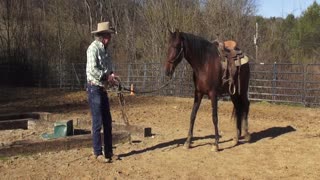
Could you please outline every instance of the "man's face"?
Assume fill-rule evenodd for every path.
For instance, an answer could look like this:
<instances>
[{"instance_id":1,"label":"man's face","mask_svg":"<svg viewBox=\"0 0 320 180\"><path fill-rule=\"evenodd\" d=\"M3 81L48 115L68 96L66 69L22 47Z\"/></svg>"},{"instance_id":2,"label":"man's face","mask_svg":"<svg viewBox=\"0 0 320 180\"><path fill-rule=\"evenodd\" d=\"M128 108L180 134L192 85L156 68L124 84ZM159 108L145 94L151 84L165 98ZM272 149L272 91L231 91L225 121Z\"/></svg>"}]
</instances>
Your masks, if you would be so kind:
<instances>
[{"instance_id":1,"label":"man's face","mask_svg":"<svg viewBox=\"0 0 320 180\"><path fill-rule=\"evenodd\" d=\"M111 34L109 33L105 33L107 34L103 35L103 39L102 42L106 47L108 45L111 39Z\"/></svg>"}]
</instances>

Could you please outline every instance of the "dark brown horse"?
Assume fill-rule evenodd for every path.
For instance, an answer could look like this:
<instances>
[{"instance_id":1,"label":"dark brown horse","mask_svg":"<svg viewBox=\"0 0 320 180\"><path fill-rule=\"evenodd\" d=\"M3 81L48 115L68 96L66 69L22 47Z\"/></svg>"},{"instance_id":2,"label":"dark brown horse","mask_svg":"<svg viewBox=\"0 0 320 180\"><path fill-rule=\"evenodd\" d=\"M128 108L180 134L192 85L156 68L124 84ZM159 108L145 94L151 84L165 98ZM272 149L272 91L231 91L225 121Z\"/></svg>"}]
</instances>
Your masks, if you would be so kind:
<instances>
[{"instance_id":1,"label":"dark brown horse","mask_svg":"<svg viewBox=\"0 0 320 180\"><path fill-rule=\"evenodd\" d=\"M193 78L195 90L194 93L194 102L190 120L190 126L187 139L184 145L186 148L190 148L190 145L193 134L193 129L197 113L202 99L204 95L208 95L211 101L212 107L212 117L215 133L215 146L212 147L215 152L219 150L218 142L219 144L218 116L217 109L217 104L218 96L228 92L234 105L233 114L235 118L235 125L234 146L238 143L239 138L243 125L244 135L247 141L250 137L248 130L248 114L249 110L248 89L250 71L248 63L242 65L240 70L240 66L236 67L233 79L234 79L234 84L238 84L238 80L240 82L239 86L234 86L235 90L231 93L228 85L223 83L222 78L224 70L219 51L217 45L197 36L188 33L180 32L177 29L174 33L170 31L169 45L166 63L165 65L166 75L172 77L172 76L177 65L185 58L191 66L193 70Z\"/></svg>"}]
</instances>

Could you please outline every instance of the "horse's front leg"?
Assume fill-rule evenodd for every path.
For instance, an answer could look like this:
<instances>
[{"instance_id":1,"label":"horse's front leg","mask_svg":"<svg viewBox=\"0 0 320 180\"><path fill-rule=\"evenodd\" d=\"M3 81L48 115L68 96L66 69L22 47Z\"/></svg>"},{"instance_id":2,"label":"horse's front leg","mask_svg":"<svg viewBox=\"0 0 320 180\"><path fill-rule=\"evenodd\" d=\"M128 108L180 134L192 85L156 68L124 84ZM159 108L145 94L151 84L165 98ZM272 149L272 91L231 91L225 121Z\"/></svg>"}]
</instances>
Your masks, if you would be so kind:
<instances>
[{"instance_id":1,"label":"horse's front leg","mask_svg":"<svg viewBox=\"0 0 320 180\"><path fill-rule=\"evenodd\" d=\"M195 91L193 107L190 119L190 125L188 133L188 136L185 142L184 147L184 148L189 149L190 147L191 141L193 134L193 130L196 117L196 115L198 111L203 95L203 94L196 91Z\"/></svg>"},{"instance_id":2,"label":"horse's front leg","mask_svg":"<svg viewBox=\"0 0 320 180\"><path fill-rule=\"evenodd\" d=\"M215 135L215 143L213 147L212 146L212 151L219 151L219 139L220 135L219 137L218 124L218 117L217 108L218 110L217 104L218 106L217 100L217 96L215 92L211 93L210 92L209 96L211 100L212 108L212 120L214 125Z\"/></svg>"}]
</instances>

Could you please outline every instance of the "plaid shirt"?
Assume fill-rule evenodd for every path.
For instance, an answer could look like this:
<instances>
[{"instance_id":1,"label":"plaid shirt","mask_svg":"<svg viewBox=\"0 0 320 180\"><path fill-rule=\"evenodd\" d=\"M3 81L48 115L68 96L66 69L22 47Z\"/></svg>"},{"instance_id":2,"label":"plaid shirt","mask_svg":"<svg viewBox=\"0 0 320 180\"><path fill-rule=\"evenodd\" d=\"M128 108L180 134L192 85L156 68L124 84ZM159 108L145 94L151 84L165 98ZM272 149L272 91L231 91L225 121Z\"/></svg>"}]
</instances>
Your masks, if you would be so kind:
<instances>
[{"instance_id":1,"label":"plaid shirt","mask_svg":"<svg viewBox=\"0 0 320 180\"><path fill-rule=\"evenodd\" d=\"M103 43L97 40L94 40L90 45L87 50L87 60L86 69L87 81L99 86L104 86L104 81L106 80L106 76L110 74L112 71L112 60L107 50L105 50Z\"/></svg>"}]
</instances>

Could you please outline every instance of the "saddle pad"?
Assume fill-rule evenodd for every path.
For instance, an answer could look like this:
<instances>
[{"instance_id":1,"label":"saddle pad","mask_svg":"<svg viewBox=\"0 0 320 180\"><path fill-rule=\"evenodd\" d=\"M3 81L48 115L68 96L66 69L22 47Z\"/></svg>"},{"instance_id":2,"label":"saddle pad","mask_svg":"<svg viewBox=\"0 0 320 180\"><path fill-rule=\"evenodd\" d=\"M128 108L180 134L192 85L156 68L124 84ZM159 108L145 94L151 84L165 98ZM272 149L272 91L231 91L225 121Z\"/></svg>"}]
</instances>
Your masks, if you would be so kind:
<instances>
[{"instance_id":1,"label":"saddle pad","mask_svg":"<svg viewBox=\"0 0 320 180\"><path fill-rule=\"evenodd\" d=\"M249 58L247 56L243 56L245 57L241 58L240 62L238 61L240 60L235 60L234 63L235 61L235 66L238 66L243 65L249 62ZM227 66L227 59L224 61L222 61L223 68L226 68ZM241 62L241 65L240 63Z\"/></svg>"},{"instance_id":2,"label":"saddle pad","mask_svg":"<svg viewBox=\"0 0 320 180\"><path fill-rule=\"evenodd\" d=\"M246 56L245 56L239 60L235 60L235 65L238 66L245 64L249 62L249 58ZM241 61L241 65L240 63Z\"/></svg>"}]
</instances>

